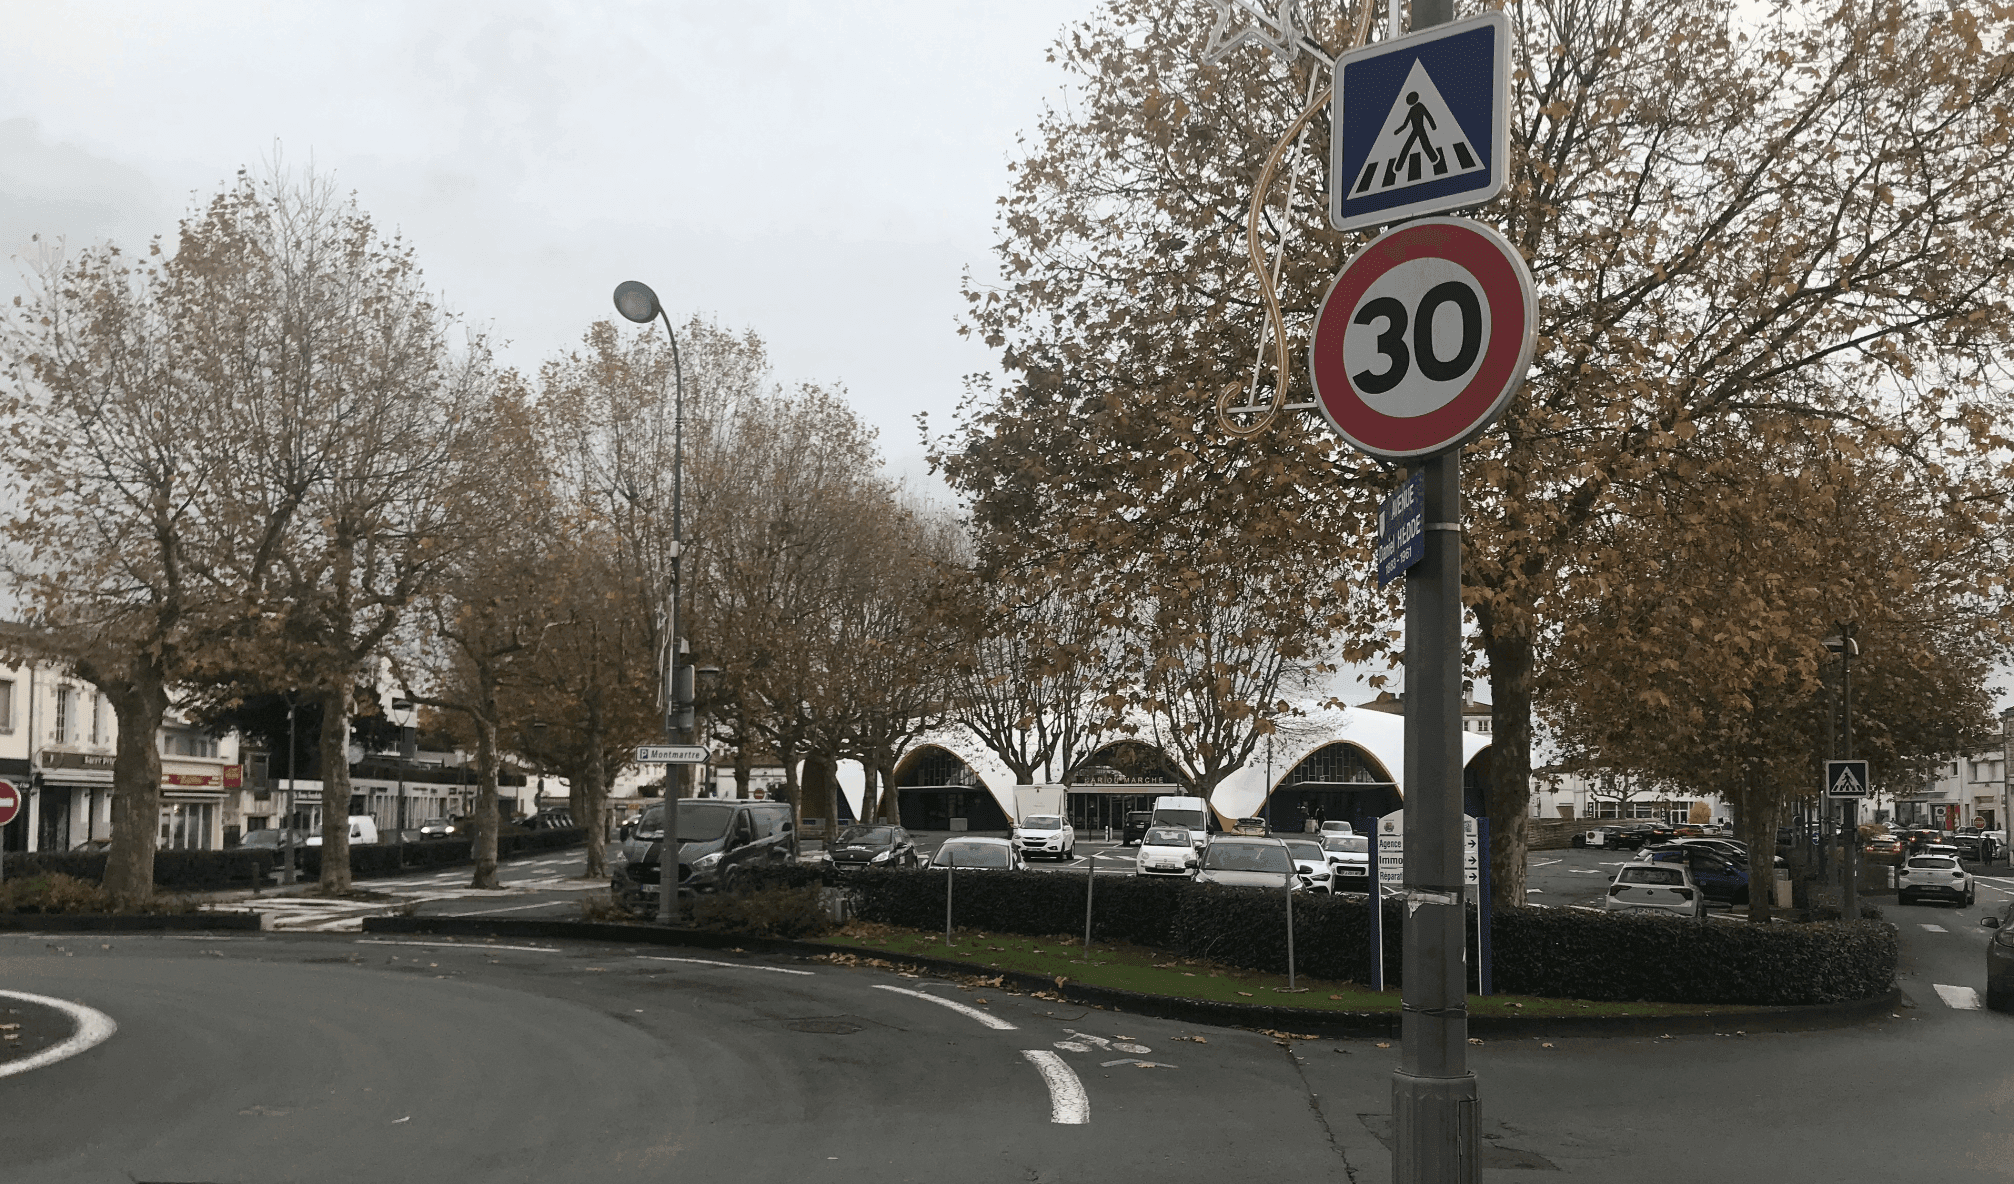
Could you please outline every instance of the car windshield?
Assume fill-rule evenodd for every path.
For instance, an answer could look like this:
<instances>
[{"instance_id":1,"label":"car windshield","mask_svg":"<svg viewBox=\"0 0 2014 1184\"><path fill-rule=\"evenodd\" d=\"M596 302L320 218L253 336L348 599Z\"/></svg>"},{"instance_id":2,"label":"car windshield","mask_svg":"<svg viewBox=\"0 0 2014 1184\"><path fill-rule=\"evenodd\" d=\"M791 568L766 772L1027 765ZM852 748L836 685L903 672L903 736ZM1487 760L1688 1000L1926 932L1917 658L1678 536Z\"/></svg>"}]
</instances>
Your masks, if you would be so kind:
<instances>
[{"instance_id":1,"label":"car windshield","mask_svg":"<svg viewBox=\"0 0 2014 1184\"><path fill-rule=\"evenodd\" d=\"M1021 823L1022 829L1029 830L1047 831L1060 830L1064 824L1061 816L1043 815L1033 815L1025 818Z\"/></svg>"},{"instance_id":2,"label":"car windshield","mask_svg":"<svg viewBox=\"0 0 2014 1184\"><path fill-rule=\"evenodd\" d=\"M1143 844L1149 846L1171 846L1190 847L1192 842L1191 834L1186 830L1164 827L1157 827L1148 831L1143 840Z\"/></svg>"},{"instance_id":3,"label":"car windshield","mask_svg":"<svg viewBox=\"0 0 2014 1184\"><path fill-rule=\"evenodd\" d=\"M1681 869L1654 866L1626 868L1621 871L1617 882L1631 884L1668 885L1683 885L1685 876Z\"/></svg>"},{"instance_id":4,"label":"car windshield","mask_svg":"<svg viewBox=\"0 0 2014 1184\"><path fill-rule=\"evenodd\" d=\"M1322 844L1325 849L1331 852L1354 853L1367 853L1369 849L1369 840L1367 836L1338 835L1325 838Z\"/></svg>"},{"instance_id":5,"label":"car windshield","mask_svg":"<svg viewBox=\"0 0 2014 1184\"><path fill-rule=\"evenodd\" d=\"M861 826L855 825L842 830L836 840L839 844L859 846L883 846L892 843L894 838L893 828L885 826Z\"/></svg>"},{"instance_id":6,"label":"car windshield","mask_svg":"<svg viewBox=\"0 0 2014 1184\"><path fill-rule=\"evenodd\" d=\"M1204 814L1200 811L1164 809L1155 811L1155 821L1166 825L1186 827L1193 831L1204 828Z\"/></svg>"},{"instance_id":7,"label":"car windshield","mask_svg":"<svg viewBox=\"0 0 2014 1184\"><path fill-rule=\"evenodd\" d=\"M1221 843L1213 843L1206 851L1202 866L1207 870L1283 873L1294 871L1286 847L1275 843Z\"/></svg>"},{"instance_id":8,"label":"car windshield","mask_svg":"<svg viewBox=\"0 0 2014 1184\"><path fill-rule=\"evenodd\" d=\"M689 801L680 801L677 812L677 838L679 842L710 841L718 839L725 834L736 810L730 806L707 804Z\"/></svg>"},{"instance_id":9,"label":"car windshield","mask_svg":"<svg viewBox=\"0 0 2014 1184\"><path fill-rule=\"evenodd\" d=\"M962 868L1002 869L1011 867L1008 848L991 844L961 843L946 843L936 854L935 866L954 866Z\"/></svg>"},{"instance_id":10,"label":"car windshield","mask_svg":"<svg viewBox=\"0 0 2014 1184\"><path fill-rule=\"evenodd\" d=\"M248 833L241 841L241 846L279 846L282 840L282 832L277 829L263 829Z\"/></svg>"},{"instance_id":11,"label":"car windshield","mask_svg":"<svg viewBox=\"0 0 2014 1184\"><path fill-rule=\"evenodd\" d=\"M1286 845L1295 859L1321 862L1325 860L1324 850L1321 844L1312 840L1285 840Z\"/></svg>"},{"instance_id":12,"label":"car windshield","mask_svg":"<svg viewBox=\"0 0 2014 1184\"><path fill-rule=\"evenodd\" d=\"M442 818L432 818L424 820L419 824L423 827L437 827L449 825L449 820Z\"/></svg>"},{"instance_id":13,"label":"car windshield","mask_svg":"<svg viewBox=\"0 0 2014 1184\"><path fill-rule=\"evenodd\" d=\"M1910 858L1907 865L1912 869L1937 870L1952 870L1958 867L1957 861L1948 857L1936 856Z\"/></svg>"}]
</instances>

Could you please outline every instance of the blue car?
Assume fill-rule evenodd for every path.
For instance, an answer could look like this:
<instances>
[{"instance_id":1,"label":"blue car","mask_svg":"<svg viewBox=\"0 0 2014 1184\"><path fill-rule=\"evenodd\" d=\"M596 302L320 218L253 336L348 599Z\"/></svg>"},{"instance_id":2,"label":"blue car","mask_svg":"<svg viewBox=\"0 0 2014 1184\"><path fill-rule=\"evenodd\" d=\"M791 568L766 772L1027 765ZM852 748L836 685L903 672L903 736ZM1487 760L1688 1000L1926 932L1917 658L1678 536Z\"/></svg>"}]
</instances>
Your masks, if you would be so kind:
<instances>
[{"instance_id":1,"label":"blue car","mask_svg":"<svg viewBox=\"0 0 2014 1184\"><path fill-rule=\"evenodd\" d=\"M1650 862L1686 863L1695 883L1707 899L1732 904L1747 904L1749 897L1749 874L1746 866L1722 852L1698 844L1648 849L1641 858Z\"/></svg>"}]
</instances>

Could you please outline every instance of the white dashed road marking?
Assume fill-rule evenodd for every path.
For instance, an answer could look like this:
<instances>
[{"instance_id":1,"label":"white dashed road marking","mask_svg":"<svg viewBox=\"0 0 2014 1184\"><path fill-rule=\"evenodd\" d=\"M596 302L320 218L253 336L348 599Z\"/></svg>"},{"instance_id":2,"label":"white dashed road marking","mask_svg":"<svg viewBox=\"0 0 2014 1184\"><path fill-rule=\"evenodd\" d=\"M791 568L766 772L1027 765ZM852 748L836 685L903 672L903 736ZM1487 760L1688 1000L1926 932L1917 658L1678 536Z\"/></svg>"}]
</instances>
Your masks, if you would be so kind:
<instances>
[{"instance_id":1,"label":"white dashed road marking","mask_svg":"<svg viewBox=\"0 0 2014 1184\"><path fill-rule=\"evenodd\" d=\"M439 949L454 949L484 951L489 950L501 950L556 953L561 952L558 948L548 947L509 946L484 943L461 943L410 941L387 939L359 939L355 944L366 944L412 946Z\"/></svg>"},{"instance_id":2,"label":"white dashed road marking","mask_svg":"<svg viewBox=\"0 0 2014 1184\"><path fill-rule=\"evenodd\" d=\"M1051 1123L1079 1125L1089 1123L1089 1104L1080 1080L1059 1055L1047 1050L1024 1050L1021 1054L1039 1070L1049 1089L1051 1100Z\"/></svg>"},{"instance_id":3,"label":"white dashed road marking","mask_svg":"<svg viewBox=\"0 0 2014 1184\"><path fill-rule=\"evenodd\" d=\"M83 1052L110 1038L117 1030L117 1025L109 1016L88 1006L60 999L18 991L0 990L0 997L12 998L57 1009L69 1015L76 1025L76 1031L68 1038L32 1056L0 1065L0 1077L10 1076L62 1060Z\"/></svg>"},{"instance_id":4,"label":"white dashed road marking","mask_svg":"<svg viewBox=\"0 0 2014 1184\"><path fill-rule=\"evenodd\" d=\"M664 956L638 956L639 960L647 960L706 965L739 969L747 969L806 976L812 976L816 972L755 964Z\"/></svg>"},{"instance_id":5,"label":"white dashed road marking","mask_svg":"<svg viewBox=\"0 0 2014 1184\"><path fill-rule=\"evenodd\" d=\"M1970 987L1941 984L1934 984L1934 990L1947 1005L1955 1009L1966 1010L1981 1010L1981 1003L1976 990Z\"/></svg>"},{"instance_id":6,"label":"white dashed road marking","mask_svg":"<svg viewBox=\"0 0 2014 1184\"><path fill-rule=\"evenodd\" d=\"M1017 1026L988 1012L955 1001L923 992L885 984L876 984L878 989L926 1000L967 1015L996 1030L1015 1030ZM1023 1053L1032 1059L1035 1054ZM1053 1057L1053 1053L1041 1054Z\"/></svg>"},{"instance_id":7,"label":"white dashed road marking","mask_svg":"<svg viewBox=\"0 0 2014 1184\"><path fill-rule=\"evenodd\" d=\"M1921 923L1920 928L1928 932L1943 933L1948 932L1943 926L1929 923Z\"/></svg>"}]
</instances>

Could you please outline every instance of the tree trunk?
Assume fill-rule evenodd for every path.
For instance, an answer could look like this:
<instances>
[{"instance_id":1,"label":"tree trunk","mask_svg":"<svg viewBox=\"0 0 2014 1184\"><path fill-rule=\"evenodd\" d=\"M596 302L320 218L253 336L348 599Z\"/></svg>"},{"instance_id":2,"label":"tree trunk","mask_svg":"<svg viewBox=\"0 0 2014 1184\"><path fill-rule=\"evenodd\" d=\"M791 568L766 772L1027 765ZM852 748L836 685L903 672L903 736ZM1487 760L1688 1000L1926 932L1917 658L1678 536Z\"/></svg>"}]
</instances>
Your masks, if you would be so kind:
<instances>
[{"instance_id":1,"label":"tree trunk","mask_svg":"<svg viewBox=\"0 0 2014 1184\"><path fill-rule=\"evenodd\" d=\"M160 828L160 756L157 739L169 697L157 670L142 661L132 662L132 679L109 686L98 684L113 705L118 725L113 788L112 839L102 883L117 898L135 901L148 899L153 894L155 854Z\"/></svg>"},{"instance_id":2,"label":"tree trunk","mask_svg":"<svg viewBox=\"0 0 2014 1184\"><path fill-rule=\"evenodd\" d=\"M349 892L352 882L349 855L349 813L351 790L348 763L348 746L351 717L351 688L345 679L334 689L322 693L323 715L320 740L320 756L323 787L322 793L323 833L319 886L323 893Z\"/></svg>"},{"instance_id":3,"label":"tree trunk","mask_svg":"<svg viewBox=\"0 0 2014 1184\"><path fill-rule=\"evenodd\" d=\"M1526 901L1531 781L1531 732L1534 653L1530 638L1524 634L1505 635L1492 628L1495 615L1478 606L1477 612L1488 662L1492 703L1492 730L1486 799L1491 835L1490 858L1493 907L1525 907Z\"/></svg>"},{"instance_id":4,"label":"tree trunk","mask_svg":"<svg viewBox=\"0 0 2014 1184\"><path fill-rule=\"evenodd\" d=\"M895 786L895 766L897 762L892 759L887 759L880 769L882 789L881 794L881 816L883 821L896 826L901 826L899 796Z\"/></svg>"},{"instance_id":5,"label":"tree trunk","mask_svg":"<svg viewBox=\"0 0 2014 1184\"><path fill-rule=\"evenodd\" d=\"M863 771L863 785L859 820L864 823L871 822L878 818L881 812L881 796L878 764L871 754L863 753L860 759ZM833 788L835 798L833 816L836 820L837 800L841 793L835 774Z\"/></svg>"},{"instance_id":6,"label":"tree trunk","mask_svg":"<svg viewBox=\"0 0 2014 1184\"><path fill-rule=\"evenodd\" d=\"M586 863L584 875L590 878L607 877L606 852L607 828L603 816L605 789L602 777L601 741L598 724L590 724L588 749L594 756L588 763L586 783L580 786L581 806L574 816L576 823L586 828Z\"/></svg>"},{"instance_id":7,"label":"tree trunk","mask_svg":"<svg viewBox=\"0 0 2014 1184\"><path fill-rule=\"evenodd\" d=\"M803 822L799 773L796 759L786 750L787 746L779 745L784 773L784 791L792 809L793 833L801 834Z\"/></svg>"},{"instance_id":8,"label":"tree trunk","mask_svg":"<svg viewBox=\"0 0 2014 1184\"><path fill-rule=\"evenodd\" d=\"M476 827L472 845L472 857L475 865L471 888L495 890L501 887L497 877L498 793L498 762L496 728L492 720L472 718L476 739L477 800L475 809Z\"/></svg>"},{"instance_id":9,"label":"tree trunk","mask_svg":"<svg viewBox=\"0 0 2014 1184\"><path fill-rule=\"evenodd\" d=\"M1768 923L1773 913L1775 837L1777 827L1778 803L1774 787L1763 783L1751 772L1743 787L1736 824L1737 834L1748 849L1750 885L1747 917L1751 922Z\"/></svg>"}]
</instances>

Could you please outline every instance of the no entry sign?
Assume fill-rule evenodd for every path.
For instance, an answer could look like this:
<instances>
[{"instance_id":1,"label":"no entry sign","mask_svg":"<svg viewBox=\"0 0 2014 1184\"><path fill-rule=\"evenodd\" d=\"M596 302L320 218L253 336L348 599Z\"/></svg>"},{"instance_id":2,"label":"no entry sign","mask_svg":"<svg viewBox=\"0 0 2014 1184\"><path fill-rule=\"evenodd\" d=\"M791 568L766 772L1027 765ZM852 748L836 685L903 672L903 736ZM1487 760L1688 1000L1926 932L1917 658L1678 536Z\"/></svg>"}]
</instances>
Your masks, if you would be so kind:
<instances>
[{"instance_id":1,"label":"no entry sign","mask_svg":"<svg viewBox=\"0 0 2014 1184\"><path fill-rule=\"evenodd\" d=\"M1515 249L1493 230L1464 218L1431 218L1404 224L1376 238L1343 267L1321 305L1310 350L1310 371L1324 416L1359 451L1389 459L1425 457L1458 447L1493 423L1526 375L1535 336L1536 300L1529 272Z\"/></svg>"},{"instance_id":2,"label":"no entry sign","mask_svg":"<svg viewBox=\"0 0 2014 1184\"><path fill-rule=\"evenodd\" d=\"M11 823L19 813L22 805L22 794L16 785L10 781L0 780L0 826Z\"/></svg>"}]
</instances>

